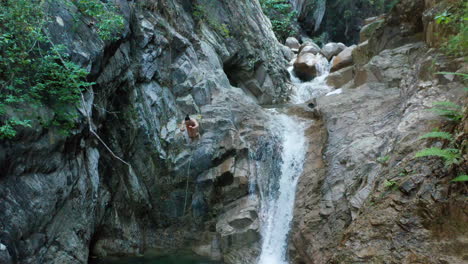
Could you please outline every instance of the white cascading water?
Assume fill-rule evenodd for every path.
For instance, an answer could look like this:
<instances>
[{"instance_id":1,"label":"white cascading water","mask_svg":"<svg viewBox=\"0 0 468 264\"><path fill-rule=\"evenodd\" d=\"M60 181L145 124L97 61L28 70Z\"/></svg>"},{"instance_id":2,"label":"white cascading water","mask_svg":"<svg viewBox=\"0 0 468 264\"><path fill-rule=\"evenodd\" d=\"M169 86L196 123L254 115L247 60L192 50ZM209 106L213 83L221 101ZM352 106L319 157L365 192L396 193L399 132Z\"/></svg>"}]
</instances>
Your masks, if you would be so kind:
<instances>
[{"instance_id":1,"label":"white cascading water","mask_svg":"<svg viewBox=\"0 0 468 264\"><path fill-rule=\"evenodd\" d=\"M260 212L262 243L261 252L257 264L287 264L288 236L293 215L296 188L299 177L302 173L308 144L305 135L306 124L294 118L271 109L271 121L270 129L273 137L278 140L277 145L281 147L281 157L278 165L280 170L276 176L272 171L272 167L261 170L256 170L261 206ZM291 98L291 103L300 104L314 98L337 92L327 85L325 80L330 70L330 65L326 58L319 54L317 66L318 76L311 81L303 82L295 76L292 66L288 68L294 86ZM256 162L257 169L263 167ZM268 149L270 156L274 150ZM269 163L276 163L273 158Z\"/></svg>"},{"instance_id":2,"label":"white cascading water","mask_svg":"<svg viewBox=\"0 0 468 264\"><path fill-rule=\"evenodd\" d=\"M293 90L294 88L291 98L291 103L296 104L300 104L305 102L313 98L325 95L333 90L327 85L325 80L329 73L330 69L330 65L326 58L319 54L317 55L318 61L316 65L318 76L312 80L305 83L295 76L292 65L287 69L290 74L291 80L294 85ZM292 64L296 58L294 58L291 63Z\"/></svg>"},{"instance_id":3,"label":"white cascading water","mask_svg":"<svg viewBox=\"0 0 468 264\"><path fill-rule=\"evenodd\" d=\"M260 214L262 242L261 254L258 260L258 264L287 264L288 235L293 214L296 186L303 169L307 147L305 135L305 124L285 114L280 114L273 110L272 117L271 131L274 137L277 138L281 147L281 159L279 178L274 180L269 179L267 188L260 190L261 208Z\"/></svg>"}]
</instances>

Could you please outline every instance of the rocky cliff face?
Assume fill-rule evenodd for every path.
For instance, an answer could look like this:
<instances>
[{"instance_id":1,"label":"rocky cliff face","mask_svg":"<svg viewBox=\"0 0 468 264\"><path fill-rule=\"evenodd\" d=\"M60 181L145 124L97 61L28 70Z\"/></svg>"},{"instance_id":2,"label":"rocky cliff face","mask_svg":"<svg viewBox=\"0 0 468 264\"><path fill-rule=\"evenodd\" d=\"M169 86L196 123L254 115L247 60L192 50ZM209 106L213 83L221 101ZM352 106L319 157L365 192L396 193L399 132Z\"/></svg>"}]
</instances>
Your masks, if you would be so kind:
<instances>
[{"instance_id":1,"label":"rocky cliff face","mask_svg":"<svg viewBox=\"0 0 468 264\"><path fill-rule=\"evenodd\" d=\"M268 20L264 16L257 1L190 1L186 0L134 1L118 0L117 5L126 18L126 30L122 37L112 42L102 42L93 26L93 18L74 19L75 10L61 1L48 7L52 21L48 26L54 42L65 44L72 59L90 71L90 79L97 84L86 91L78 126L70 136L63 136L53 129L40 128L22 130L14 141L2 141L0 159L0 238L2 263L87 263L89 255L115 255L136 254L152 248L169 249L197 247L196 252L218 258L258 242L258 221L254 213L243 217L232 212L248 193L249 161L250 142L265 135L263 125L264 114L258 104L281 102L287 97L288 88L285 56L290 52L277 43ZM177 126L186 114L191 114L201 122L202 135L197 143L187 144ZM204 16L193 15L197 4L203 7ZM106 146L90 133L89 126L97 132ZM84 116L90 114L91 122ZM44 117L51 114L45 110Z\"/></svg>"},{"instance_id":2,"label":"rocky cliff face","mask_svg":"<svg viewBox=\"0 0 468 264\"><path fill-rule=\"evenodd\" d=\"M359 45L353 52L354 65L350 69L353 75L341 75L350 82L341 86L342 94L318 98L316 103L322 117L316 128L310 135L312 143L305 170L298 187L291 251L297 263L465 263L468 257L462 248L466 247L468 213L464 187L448 182L455 176L466 171L466 164L456 169L447 169L439 159L414 159L415 152L438 143L419 140L420 136L436 128L455 132L460 143L466 140L466 119L458 127L426 110L436 101L451 101L466 105L465 83L458 77L436 74L441 71L464 72L467 66L463 59L449 58L429 47L425 40L423 20L423 13L431 13L430 6L424 6L424 1L401 1L383 21L379 21L369 40Z\"/></svg>"},{"instance_id":3,"label":"rocky cliff face","mask_svg":"<svg viewBox=\"0 0 468 264\"><path fill-rule=\"evenodd\" d=\"M265 126L268 117L260 105L285 102L290 92L286 68L292 52L278 43L257 1L159 0L132 1L116 0L126 19L126 30L120 38L111 42L100 40L91 18L75 19L76 10L63 3L49 6L51 39L67 47L72 60L90 71L89 79L97 84L85 91L76 128L67 137L52 128L24 128L14 141L0 141L0 263L86 263L91 255L133 255L152 249L163 251L186 249L229 263L252 264L259 251L259 229L258 200L248 196L255 174L255 164L263 164L265 170L278 170L278 147L272 144ZM432 33L438 30L430 18L439 6L433 1L402 0L388 16L370 20L361 33L366 39L346 53L346 64L328 77L341 92L318 98L299 106L286 107L288 114L314 120L306 130L309 148L303 174L298 185L290 248L291 259L297 263L466 263L467 216L466 187L449 183L454 176L467 170L465 163L449 171L439 159L414 159L414 152L440 143L418 140L422 134L436 128L455 131L459 142L466 142L467 119L455 125L425 110L438 100L466 103L465 84L459 76L435 74L440 71L466 72L468 66L463 59L448 58L435 49L441 43ZM201 138L195 143L188 144L178 127L185 114L191 114L201 122ZM47 108L38 113L47 120L52 114ZM297 8L307 1L295 1Z\"/></svg>"}]
</instances>

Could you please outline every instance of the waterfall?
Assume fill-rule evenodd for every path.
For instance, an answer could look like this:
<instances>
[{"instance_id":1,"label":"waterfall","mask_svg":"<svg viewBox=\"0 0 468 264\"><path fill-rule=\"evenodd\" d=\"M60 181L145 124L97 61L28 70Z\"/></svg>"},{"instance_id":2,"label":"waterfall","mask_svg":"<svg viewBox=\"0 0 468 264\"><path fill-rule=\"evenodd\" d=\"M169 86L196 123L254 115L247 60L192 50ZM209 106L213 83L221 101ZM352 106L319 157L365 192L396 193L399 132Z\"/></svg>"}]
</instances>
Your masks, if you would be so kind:
<instances>
[{"instance_id":1,"label":"waterfall","mask_svg":"<svg viewBox=\"0 0 468 264\"><path fill-rule=\"evenodd\" d=\"M305 124L291 117L272 110L271 121L271 130L272 136L278 140L275 145L280 147L280 153L279 170L276 176L274 172L269 175L265 175L263 184L264 188L260 189L261 208L260 212L262 243L261 254L257 264L287 264L286 260L288 245L288 235L293 215L294 203L296 187L299 177L302 172L307 146L304 133L305 129Z\"/></svg>"},{"instance_id":2,"label":"waterfall","mask_svg":"<svg viewBox=\"0 0 468 264\"><path fill-rule=\"evenodd\" d=\"M292 65L288 69L293 85L293 92L291 96L291 103L300 104L305 102L313 98L325 95L333 90L326 84L325 80L329 73L330 69L330 64L324 56L318 54L318 61L316 65L318 76L312 80L307 82L303 82L295 76ZM291 64L296 60L294 58L291 63Z\"/></svg>"},{"instance_id":3,"label":"waterfall","mask_svg":"<svg viewBox=\"0 0 468 264\"><path fill-rule=\"evenodd\" d=\"M257 264L287 264L288 236L293 215L296 188L299 178L302 173L308 144L305 135L306 124L302 121L279 112L274 109L269 109L271 115L269 127L272 138L267 144L262 143L258 145L263 145L262 150L257 152L255 167L256 179L261 206L259 215L262 239L261 252ZM316 97L323 96L331 92L332 88L325 84L325 80L330 70L330 65L326 58L320 55L316 56L318 61L316 65L318 76L309 82L303 82L294 75L292 66L288 68L294 87L292 92L291 103L300 104ZM296 59L291 60L291 65Z\"/></svg>"}]
</instances>

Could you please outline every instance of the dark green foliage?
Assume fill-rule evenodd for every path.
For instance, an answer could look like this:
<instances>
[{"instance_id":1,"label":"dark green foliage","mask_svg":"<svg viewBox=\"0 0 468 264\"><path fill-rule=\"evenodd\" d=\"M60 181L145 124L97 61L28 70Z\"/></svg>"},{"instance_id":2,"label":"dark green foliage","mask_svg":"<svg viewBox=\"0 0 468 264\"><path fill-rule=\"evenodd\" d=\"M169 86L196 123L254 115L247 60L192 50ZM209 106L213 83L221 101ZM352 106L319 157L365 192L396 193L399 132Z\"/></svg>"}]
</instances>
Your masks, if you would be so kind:
<instances>
[{"instance_id":1,"label":"dark green foliage","mask_svg":"<svg viewBox=\"0 0 468 264\"><path fill-rule=\"evenodd\" d=\"M293 23L297 16L297 12L293 11L292 6L288 1L282 0L260 0L261 5L264 12L270 19L274 31L276 36L279 41L284 42L287 37L297 34L296 33L293 27Z\"/></svg>"},{"instance_id":2,"label":"dark green foliage","mask_svg":"<svg viewBox=\"0 0 468 264\"><path fill-rule=\"evenodd\" d=\"M380 157L377 159L377 163L378 162L382 164L385 164L389 161L390 157L391 156L388 155Z\"/></svg>"},{"instance_id":3,"label":"dark green foliage","mask_svg":"<svg viewBox=\"0 0 468 264\"><path fill-rule=\"evenodd\" d=\"M29 119L37 117L28 112L37 112L33 109L47 106L55 111L55 117L47 125L59 126L63 129L68 129L73 126L73 120L76 115L76 111L72 106L78 102L81 89L91 84L83 80L88 73L76 65L63 59L64 49L61 45L54 46L48 39L45 26L48 21L44 11L44 1L18 0L0 1L0 127L0 139L14 137L16 133L16 127L21 126L26 127L32 125ZM22 116L23 118L14 117L12 116Z\"/></svg>"},{"instance_id":4,"label":"dark green foliage","mask_svg":"<svg viewBox=\"0 0 468 264\"><path fill-rule=\"evenodd\" d=\"M123 17L117 13L116 8L111 1L104 3L99 0L72 0L72 3L77 7L81 14L92 17L96 20L96 25L97 31L102 40L114 40L118 38L118 34L124 29L125 21Z\"/></svg>"},{"instance_id":5,"label":"dark green foliage","mask_svg":"<svg viewBox=\"0 0 468 264\"><path fill-rule=\"evenodd\" d=\"M228 26L224 23L220 23L213 15L210 15L208 9L211 4L212 6L214 0L208 0L208 2L203 4L198 4L194 5L192 13L196 20L200 22L204 22L206 23L217 32L226 38L230 38L231 36L230 30Z\"/></svg>"},{"instance_id":6,"label":"dark green foliage","mask_svg":"<svg viewBox=\"0 0 468 264\"><path fill-rule=\"evenodd\" d=\"M357 43L359 39L359 33L364 19L382 14L388 12L400 0L327 0L326 5L326 12L322 23L318 31L313 32L313 27L307 27L308 33L314 37L321 36L325 31L328 35L328 39L324 40L327 42L331 41L340 42L347 44ZM324 0L314 0L317 1L326 1Z\"/></svg>"},{"instance_id":7,"label":"dark green foliage","mask_svg":"<svg viewBox=\"0 0 468 264\"><path fill-rule=\"evenodd\" d=\"M444 32L447 32L442 48L447 54L455 56L468 56L468 2L464 1L458 1L453 4L446 9L442 12L434 17L436 23L442 26Z\"/></svg>"}]
</instances>

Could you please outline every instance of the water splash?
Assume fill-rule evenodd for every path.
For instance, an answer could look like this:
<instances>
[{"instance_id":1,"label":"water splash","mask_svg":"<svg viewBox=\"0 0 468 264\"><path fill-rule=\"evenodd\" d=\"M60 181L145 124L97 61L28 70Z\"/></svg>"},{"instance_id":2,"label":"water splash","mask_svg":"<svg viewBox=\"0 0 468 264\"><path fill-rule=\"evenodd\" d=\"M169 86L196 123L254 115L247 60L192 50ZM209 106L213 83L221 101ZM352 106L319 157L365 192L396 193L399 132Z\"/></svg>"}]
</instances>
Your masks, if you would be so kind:
<instances>
[{"instance_id":1,"label":"water splash","mask_svg":"<svg viewBox=\"0 0 468 264\"><path fill-rule=\"evenodd\" d=\"M268 180L267 188L260 189L261 208L260 213L262 241L262 250L257 264L287 264L287 260L288 235L293 215L294 203L296 187L299 177L302 172L305 159L307 145L304 133L305 129L305 124L300 122L295 119L284 114L279 114L273 110L272 117L271 132L274 137L278 139L278 146L281 146L281 153L280 170L277 177L268 177L269 175L265 175Z\"/></svg>"},{"instance_id":2,"label":"water splash","mask_svg":"<svg viewBox=\"0 0 468 264\"><path fill-rule=\"evenodd\" d=\"M319 54L318 55L318 61L316 65L318 76L312 80L305 83L295 76L292 65L288 69L293 86L294 84L293 91L290 102L296 104L300 104L305 102L313 98L316 98L327 94L332 91L332 88L326 84L326 79L329 74L330 70L330 64L326 58Z\"/></svg>"}]
</instances>

